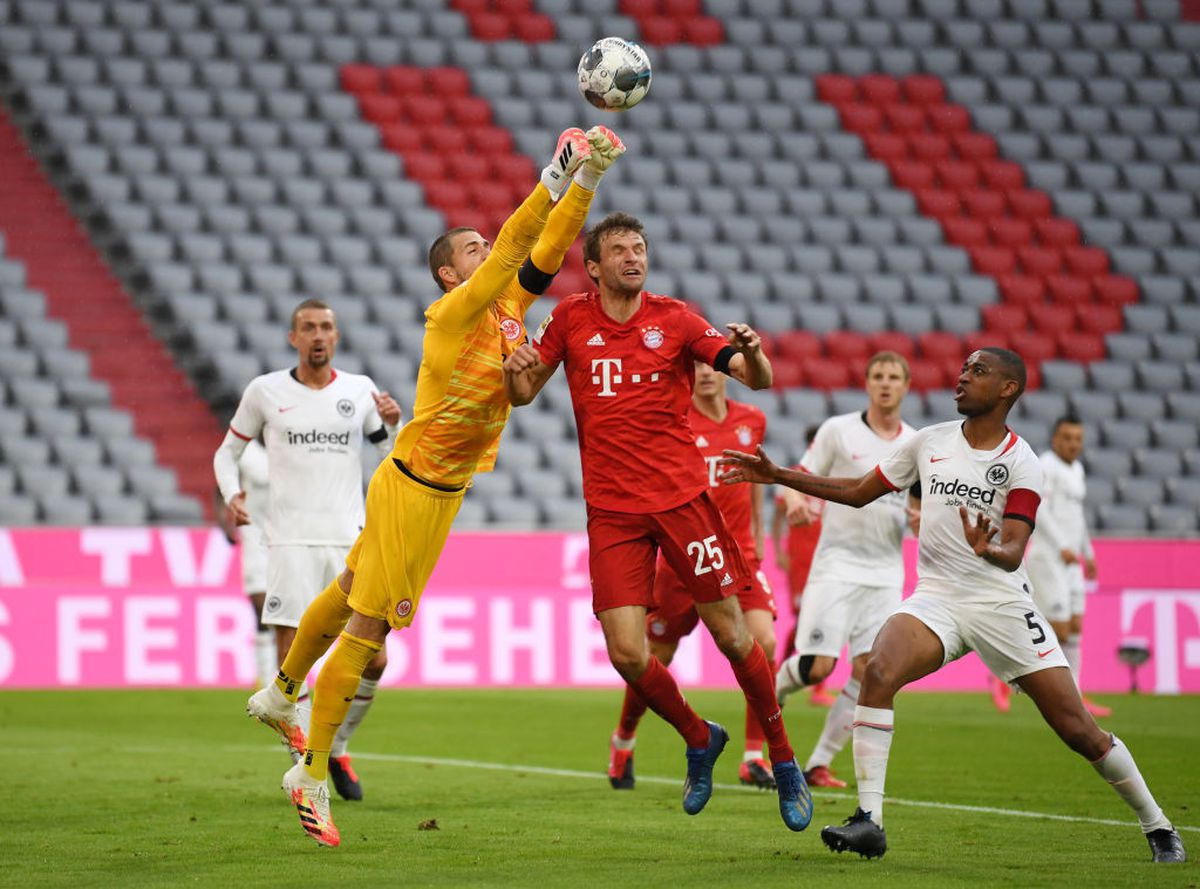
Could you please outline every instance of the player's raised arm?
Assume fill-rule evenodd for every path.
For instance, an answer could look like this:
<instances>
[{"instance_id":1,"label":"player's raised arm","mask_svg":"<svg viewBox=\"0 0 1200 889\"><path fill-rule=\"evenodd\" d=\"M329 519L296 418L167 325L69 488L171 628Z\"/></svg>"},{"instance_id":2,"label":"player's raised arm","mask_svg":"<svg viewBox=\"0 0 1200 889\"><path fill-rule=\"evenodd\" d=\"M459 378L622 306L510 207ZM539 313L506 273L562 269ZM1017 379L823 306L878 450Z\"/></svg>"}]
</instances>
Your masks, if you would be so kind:
<instances>
[{"instance_id":1,"label":"player's raised arm","mask_svg":"<svg viewBox=\"0 0 1200 889\"><path fill-rule=\"evenodd\" d=\"M736 350L729 362L727 373L752 389L759 390L769 388L773 380L773 372L769 361L762 349L761 337L747 324L731 323L726 325L730 332L729 337L730 345Z\"/></svg>"},{"instance_id":2,"label":"player's raised arm","mask_svg":"<svg viewBox=\"0 0 1200 889\"><path fill-rule=\"evenodd\" d=\"M530 344L524 343L515 350L503 363L504 384L507 396L514 407L530 403L553 374L557 366L543 363L539 354Z\"/></svg>"},{"instance_id":3,"label":"player's raised arm","mask_svg":"<svg viewBox=\"0 0 1200 889\"><path fill-rule=\"evenodd\" d=\"M987 516L980 512L973 523L966 508L960 505L959 512L966 541L975 553L989 563L1008 572L1015 571L1021 564L1028 541L1034 528L1027 518L1006 515L998 531ZM992 542L998 532L999 540Z\"/></svg>"},{"instance_id":4,"label":"player's raised arm","mask_svg":"<svg viewBox=\"0 0 1200 889\"><path fill-rule=\"evenodd\" d=\"M893 491L877 471L870 472L857 479L847 478L830 478L782 468L772 463L761 444L754 455L727 449L719 464L727 469L722 479L724 484L751 482L763 484L779 484L815 497L856 507L861 507Z\"/></svg>"},{"instance_id":5,"label":"player's raised arm","mask_svg":"<svg viewBox=\"0 0 1200 889\"><path fill-rule=\"evenodd\" d=\"M503 225L485 259L468 275L464 276L453 266L443 266L434 272L448 293L438 304L436 322L448 330L464 330L471 326L496 300L517 274L544 230L552 206L570 182L573 175L590 156L591 148L585 133L576 127L561 133L553 156L542 172L540 182Z\"/></svg>"}]
</instances>

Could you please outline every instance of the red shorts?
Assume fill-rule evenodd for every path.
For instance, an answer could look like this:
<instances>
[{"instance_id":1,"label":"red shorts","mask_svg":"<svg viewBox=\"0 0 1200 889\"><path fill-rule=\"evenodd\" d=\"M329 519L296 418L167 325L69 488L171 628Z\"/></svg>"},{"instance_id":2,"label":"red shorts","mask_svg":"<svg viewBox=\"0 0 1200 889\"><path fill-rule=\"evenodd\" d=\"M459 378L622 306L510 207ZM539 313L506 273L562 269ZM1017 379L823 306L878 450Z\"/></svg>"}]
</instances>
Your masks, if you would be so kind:
<instances>
[{"instance_id":1,"label":"red shorts","mask_svg":"<svg viewBox=\"0 0 1200 889\"><path fill-rule=\"evenodd\" d=\"M693 599L675 573L660 559L655 580L654 592L656 603L656 609L647 615L647 635L656 640L674 643L691 633L697 625L699 618ZM742 611L763 610L770 612L773 619L778 615L768 580L755 561L751 563L751 585L737 594Z\"/></svg>"},{"instance_id":2,"label":"red shorts","mask_svg":"<svg viewBox=\"0 0 1200 889\"><path fill-rule=\"evenodd\" d=\"M688 593L695 602L714 602L749 589L753 575L737 543L708 492L704 491L692 500L665 512L645 514L619 513L588 507L589 564L593 593L593 609L595 613L623 606L655 607L654 584L656 558L660 549L664 559L678 577L683 578Z\"/></svg>"}]
</instances>

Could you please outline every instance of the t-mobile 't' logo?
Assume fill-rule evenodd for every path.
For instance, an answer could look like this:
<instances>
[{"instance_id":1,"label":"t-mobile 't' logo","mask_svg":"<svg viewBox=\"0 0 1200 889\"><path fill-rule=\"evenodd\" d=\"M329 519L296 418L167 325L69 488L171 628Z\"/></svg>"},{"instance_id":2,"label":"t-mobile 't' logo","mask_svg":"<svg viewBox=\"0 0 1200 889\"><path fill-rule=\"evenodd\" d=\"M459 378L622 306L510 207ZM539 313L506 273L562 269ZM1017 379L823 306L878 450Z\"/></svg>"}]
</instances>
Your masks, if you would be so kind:
<instances>
[{"instance_id":1,"label":"t-mobile 't' logo","mask_svg":"<svg viewBox=\"0 0 1200 889\"><path fill-rule=\"evenodd\" d=\"M615 358L599 358L591 360L592 382L601 386L599 397L615 397L616 393L612 388L612 384L620 384L622 380L622 360Z\"/></svg>"}]
</instances>

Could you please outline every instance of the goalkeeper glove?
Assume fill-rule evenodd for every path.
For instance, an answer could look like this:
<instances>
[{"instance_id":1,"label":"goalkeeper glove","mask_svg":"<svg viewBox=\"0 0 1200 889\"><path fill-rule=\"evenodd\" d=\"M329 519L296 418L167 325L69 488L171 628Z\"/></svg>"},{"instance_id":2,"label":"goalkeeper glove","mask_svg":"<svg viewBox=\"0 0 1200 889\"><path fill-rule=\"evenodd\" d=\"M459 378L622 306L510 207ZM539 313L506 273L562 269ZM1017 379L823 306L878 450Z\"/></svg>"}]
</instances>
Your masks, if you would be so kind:
<instances>
[{"instance_id":1,"label":"goalkeeper glove","mask_svg":"<svg viewBox=\"0 0 1200 889\"><path fill-rule=\"evenodd\" d=\"M580 128L569 128L560 135L554 154L550 162L543 168L540 180L550 193L553 199L557 200L565 189L574 174L591 155L592 149L585 133Z\"/></svg>"},{"instance_id":2,"label":"goalkeeper glove","mask_svg":"<svg viewBox=\"0 0 1200 889\"><path fill-rule=\"evenodd\" d=\"M591 149L591 155L587 162L579 168L574 177L576 183L582 187L592 191L596 189L600 179L607 170L627 149L619 137L607 127L596 125L587 131L587 136Z\"/></svg>"}]
</instances>

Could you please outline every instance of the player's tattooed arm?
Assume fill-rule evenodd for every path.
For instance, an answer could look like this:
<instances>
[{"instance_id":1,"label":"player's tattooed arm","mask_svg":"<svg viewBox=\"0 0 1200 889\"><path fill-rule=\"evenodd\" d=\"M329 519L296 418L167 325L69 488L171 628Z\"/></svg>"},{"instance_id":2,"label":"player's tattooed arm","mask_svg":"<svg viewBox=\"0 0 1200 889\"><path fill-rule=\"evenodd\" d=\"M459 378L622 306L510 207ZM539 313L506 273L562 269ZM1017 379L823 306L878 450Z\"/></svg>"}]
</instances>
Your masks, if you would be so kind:
<instances>
[{"instance_id":1,"label":"player's tattooed arm","mask_svg":"<svg viewBox=\"0 0 1200 889\"><path fill-rule=\"evenodd\" d=\"M553 374L557 367L543 363L537 351L529 343L523 343L503 362L503 374L506 393L513 407L530 403Z\"/></svg>"},{"instance_id":2,"label":"player's tattooed arm","mask_svg":"<svg viewBox=\"0 0 1200 889\"><path fill-rule=\"evenodd\" d=\"M892 491L874 470L858 478L835 478L819 476L784 468L772 463L761 444L754 455L732 450L724 450L720 464L726 470L722 480L724 484L747 482L782 485L815 497L856 507L861 507Z\"/></svg>"},{"instance_id":3,"label":"player's tattooed arm","mask_svg":"<svg viewBox=\"0 0 1200 889\"><path fill-rule=\"evenodd\" d=\"M989 563L1008 572L1015 571L1021 564L1026 546L1033 529L1030 523L1020 518L1005 518L998 530L984 513L980 512L972 522L966 507L958 507L965 539L975 553ZM998 536L999 541L992 540Z\"/></svg>"}]
</instances>

